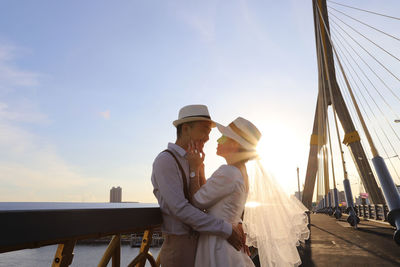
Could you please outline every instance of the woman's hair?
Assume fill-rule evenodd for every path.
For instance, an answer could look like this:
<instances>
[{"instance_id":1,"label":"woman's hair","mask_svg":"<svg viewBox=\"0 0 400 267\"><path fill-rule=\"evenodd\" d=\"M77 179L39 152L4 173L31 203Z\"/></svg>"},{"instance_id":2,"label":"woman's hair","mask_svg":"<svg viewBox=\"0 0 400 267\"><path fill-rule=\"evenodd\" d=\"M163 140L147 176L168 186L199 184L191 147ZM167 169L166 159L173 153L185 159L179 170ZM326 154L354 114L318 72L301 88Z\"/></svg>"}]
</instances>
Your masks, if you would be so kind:
<instances>
[{"instance_id":1,"label":"woman's hair","mask_svg":"<svg viewBox=\"0 0 400 267\"><path fill-rule=\"evenodd\" d=\"M248 152L249 155L245 157L243 158L245 159L240 160L239 163L246 163L251 160L257 157L257 153L254 152L256 152L255 150L251 150L241 147L240 147L237 153L242 153L246 154Z\"/></svg>"},{"instance_id":2,"label":"woman's hair","mask_svg":"<svg viewBox=\"0 0 400 267\"><path fill-rule=\"evenodd\" d=\"M244 148L240 143L233 139L228 137L228 138L232 140L239 145L238 150L235 152L234 153L238 160L237 159L236 163L246 163L249 161L258 157L257 153L255 149L252 149Z\"/></svg>"}]
</instances>

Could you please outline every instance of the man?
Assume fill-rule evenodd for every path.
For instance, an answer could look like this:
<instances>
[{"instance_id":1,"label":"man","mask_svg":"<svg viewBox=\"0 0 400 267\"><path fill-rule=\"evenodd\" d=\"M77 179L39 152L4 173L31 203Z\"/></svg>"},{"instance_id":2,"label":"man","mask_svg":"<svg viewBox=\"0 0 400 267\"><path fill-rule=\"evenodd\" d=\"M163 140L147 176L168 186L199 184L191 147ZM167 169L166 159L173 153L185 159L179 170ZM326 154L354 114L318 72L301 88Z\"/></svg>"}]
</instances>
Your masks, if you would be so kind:
<instances>
[{"instance_id":1,"label":"man","mask_svg":"<svg viewBox=\"0 0 400 267\"><path fill-rule=\"evenodd\" d=\"M168 143L168 151L163 151L158 155L153 164L153 170L151 178L154 190L153 191L158 201L162 212L163 220L162 230L165 238L161 252L161 265L164 267L190 267L194 265L198 236L195 231L209 233L227 238L228 242L238 250L242 247L244 240L244 236L243 231L240 225L232 225L205 213L190 204L188 200L187 188L189 179L196 178L197 173L189 171L189 165L185 155L189 144L196 144L197 149L202 151L204 143L208 141L211 128L216 126L211 119L206 105L190 105L182 108L179 113L178 120L172 122L177 129L177 139L175 143Z\"/></svg>"}]
</instances>

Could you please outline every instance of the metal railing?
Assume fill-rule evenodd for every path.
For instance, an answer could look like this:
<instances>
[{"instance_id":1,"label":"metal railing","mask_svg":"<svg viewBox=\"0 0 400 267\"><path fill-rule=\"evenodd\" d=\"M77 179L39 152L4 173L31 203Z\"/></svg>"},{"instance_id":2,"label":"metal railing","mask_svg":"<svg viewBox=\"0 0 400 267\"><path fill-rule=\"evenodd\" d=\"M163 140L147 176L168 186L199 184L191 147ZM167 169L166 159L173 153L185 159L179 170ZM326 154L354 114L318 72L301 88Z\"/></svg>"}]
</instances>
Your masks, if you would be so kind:
<instances>
[{"instance_id":1,"label":"metal railing","mask_svg":"<svg viewBox=\"0 0 400 267\"><path fill-rule=\"evenodd\" d=\"M0 206L0 253L30 248L36 248L44 246L58 244L52 266L69 266L73 260L73 252L75 245L78 240L103 237L113 235L112 239L99 262L98 267L105 267L111 259L113 267L120 266L121 234L137 232L144 232L140 252L131 262L128 266L143 267L147 259L153 267L159 266L159 259L155 260L149 251L154 229L160 227L162 220L160 209L157 204L127 203L40 203L26 202L16 203L2 202Z\"/></svg>"},{"instance_id":2,"label":"metal railing","mask_svg":"<svg viewBox=\"0 0 400 267\"><path fill-rule=\"evenodd\" d=\"M385 204L374 204L370 205L355 205L355 210L358 216L367 219L371 219L388 222L388 212L389 214L388 206Z\"/></svg>"}]
</instances>

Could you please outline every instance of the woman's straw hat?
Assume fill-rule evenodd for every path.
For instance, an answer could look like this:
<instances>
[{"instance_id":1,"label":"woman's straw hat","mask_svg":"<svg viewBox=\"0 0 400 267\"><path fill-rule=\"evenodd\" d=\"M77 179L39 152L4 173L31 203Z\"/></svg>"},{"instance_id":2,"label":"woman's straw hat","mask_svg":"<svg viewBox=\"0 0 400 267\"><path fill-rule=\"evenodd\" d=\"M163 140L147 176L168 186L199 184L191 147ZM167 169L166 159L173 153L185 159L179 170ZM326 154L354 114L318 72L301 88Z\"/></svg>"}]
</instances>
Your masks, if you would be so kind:
<instances>
[{"instance_id":1,"label":"woman's straw hat","mask_svg":"<svg viewBox=\"0 0 400 267\"><path fill-rule=\"evenodd\" d=\"M247 150L255 150L258 142L261 136L261 132L257 128L256 126L249 121L241 117L238 117L226 127L222 125L217 123L216 125L219 131L224 135L238 142L241 146Z\"/></svg>"}]
</instances>

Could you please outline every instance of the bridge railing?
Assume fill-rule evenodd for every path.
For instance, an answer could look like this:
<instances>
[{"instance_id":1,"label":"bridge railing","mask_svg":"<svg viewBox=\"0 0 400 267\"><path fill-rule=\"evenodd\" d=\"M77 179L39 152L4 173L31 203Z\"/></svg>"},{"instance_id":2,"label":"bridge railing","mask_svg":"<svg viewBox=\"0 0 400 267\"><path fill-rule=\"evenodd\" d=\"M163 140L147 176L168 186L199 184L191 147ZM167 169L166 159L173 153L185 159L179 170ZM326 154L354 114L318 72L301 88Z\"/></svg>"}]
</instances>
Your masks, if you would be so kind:
<instances>
[{"instance_id":1,"label":"bridge railing","mask_svg":"<svg viewBox=\"0 0 400 267\"><path fill-rule=\"evenodd\" d=\"M358 204L354 206L355 211L360 218L371 219L388 222L388 212L389 214L388 206L385 204L374 204L370 205L362 204ZM342 212L347 213L345 206L344 209L342 206Z\"/></svg>"},{"instance_id":2,"label":"bridge railing","mask_svg":"<svg viewBox=\"0 0 400 267\"><path fill-rule=\"evenodd\" d=\"M78 240L113 236L98 265L105 267L112 258L112 267L120 266L121 234L140 232L144 232L140 252L131 262L128 266L144 266L147 259L154 266L158 266L158 262L153 258L149 251L149 247L151 243L153 231L161 225L162 221L161 213L158 205L137 203L34 203L30 202L24 203L12 203L2 202L0 206L0 253L30 248L36 248L44 246L59 244L53 260L52 266L69 266L73 260L73 252L75 245Z\"/></svg>"}]
</instances>

